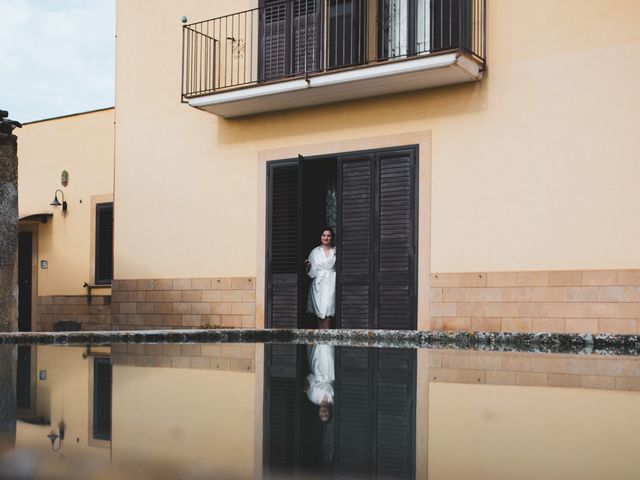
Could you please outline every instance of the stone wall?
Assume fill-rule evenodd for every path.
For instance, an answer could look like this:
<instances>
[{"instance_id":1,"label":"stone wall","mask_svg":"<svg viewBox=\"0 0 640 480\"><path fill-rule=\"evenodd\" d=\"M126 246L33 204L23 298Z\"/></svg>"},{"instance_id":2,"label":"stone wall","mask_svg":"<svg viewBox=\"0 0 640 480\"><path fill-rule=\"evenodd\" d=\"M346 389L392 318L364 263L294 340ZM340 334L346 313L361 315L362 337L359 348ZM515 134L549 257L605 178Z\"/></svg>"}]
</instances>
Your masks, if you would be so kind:
<instances>
[{"instance_id":1,"label":"stone wall","mask_svg":"<svg viewBox=\"0 0 640 480\"><path fill-rule=\"evenodd\" d=\"M90 304L87 296L37 296L36 319L36 331L53 331L55 323L61 321L71 321L79 323L82 331L103 331L112 329L112 319L111 296L93 296Z\"/></svg>"},{"instance_id":2,"label":"stone wall","mask_svg":"<svg viewBox=\"0 0 640 480\"><path fill-rule=\"evenodd\" d=\"M490 272L431 274L430 284L430 330L467 331L601 333L640 334L640 270L609 270L605 271L576 271Z\"/></svg>"},{"instance_id":3,"label":"stone wall","mask_svg":"<svg viewBox=\"0 0 640 480\"><path fill-rule=\"evenodd\" d=\"M147 279L129 280L113 280L112 297L112 324L114 330L145 329L197 328L255 328L255 277L243 277L231 278L220 278Z\"/></svg>"}]
</instances>

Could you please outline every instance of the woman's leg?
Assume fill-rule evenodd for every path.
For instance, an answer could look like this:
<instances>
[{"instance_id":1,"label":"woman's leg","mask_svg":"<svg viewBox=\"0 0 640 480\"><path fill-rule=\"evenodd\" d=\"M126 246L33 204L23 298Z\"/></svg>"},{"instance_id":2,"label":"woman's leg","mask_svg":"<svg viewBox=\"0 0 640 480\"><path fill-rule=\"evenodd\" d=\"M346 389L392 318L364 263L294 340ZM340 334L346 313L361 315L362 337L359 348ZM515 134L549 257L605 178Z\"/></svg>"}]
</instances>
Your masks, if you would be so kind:
<instances>
[{"instance_id":1,"label":"woman's leg","mask_svg":"<svg viewBox=\"0 0 640 480\"><path fill-rule=\"evenodd\" d=\"M318 318L318 328L321 329L329 329L332 317L326 317L323 319Z\"/></svg>"}]
</instances>

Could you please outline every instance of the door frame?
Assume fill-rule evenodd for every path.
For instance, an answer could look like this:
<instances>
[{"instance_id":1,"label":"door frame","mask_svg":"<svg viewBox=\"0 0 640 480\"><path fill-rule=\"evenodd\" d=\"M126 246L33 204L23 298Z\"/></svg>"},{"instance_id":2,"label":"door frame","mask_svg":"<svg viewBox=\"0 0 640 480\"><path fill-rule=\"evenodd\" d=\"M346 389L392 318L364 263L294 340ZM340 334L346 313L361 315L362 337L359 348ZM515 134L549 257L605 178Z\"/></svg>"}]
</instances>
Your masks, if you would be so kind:
<instances>
[{"instance_id":1,"label":"door frame","mask_svg":"<svg viewBox=\"0 0 640 480\"><path fill-rule=\"evenodd\" d=\"M272 216L272 179L270 173L272 166L294 166L297 161L298 175L298 192L297 201L299 206L302 202L303 164L309 162L336 159L337 165L337 225L341 225L341 209L342 195L341 186L340 157L363 155L373 155L373 172L378 172L377 161L377 155L405 150L412 150L415 160L413 182L414 225L413 242L413 290L411 297L413 315L412 324L413 329L417 329L419 325L419 280L420 260L419 250L420 242L420 179L419 175L420 153L420 143L382 147L307 156L298 153L298 157L266 161L265 238L264 265L264 324L266 328L272 328L270 308L272 299L270 295L271 261L271 229L273 221ZM306 300L299 296L301 282L305 277L302 267L302 253L300 248L302 221L302 211L298 208L297 228L298 232L297 260L298 270L298 304L297 308L298 314L297 328L300 328L300 317L304 312L302 306ZM336 281L336 329L340 328L340 313L339 309L341 292ZM339 249L336 261L336 276L340 279L341 269L341 249ZM376 200L372 214L376 219L379 215L378 202ZM378 245L376 241L372 247L372 258L377 255ZM378 187L377 177L371 179L373 191ZM373 278L373 274L369 289L373 293ZM340 235L337 231L338 240L336 247L340 245Z\"/></svg>"}]
</instances>

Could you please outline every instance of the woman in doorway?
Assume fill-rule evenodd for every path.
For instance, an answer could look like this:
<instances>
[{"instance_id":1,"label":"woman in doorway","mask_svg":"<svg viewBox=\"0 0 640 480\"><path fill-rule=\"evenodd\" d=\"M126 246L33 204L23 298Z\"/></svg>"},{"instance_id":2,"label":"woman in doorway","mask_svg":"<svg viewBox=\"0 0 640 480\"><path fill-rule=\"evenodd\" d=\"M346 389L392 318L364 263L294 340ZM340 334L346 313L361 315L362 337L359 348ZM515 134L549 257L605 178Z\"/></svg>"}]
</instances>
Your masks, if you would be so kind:
<instances>
[{"instance_id":1,"label":"woman in doorway","mask_svg":"<svg viewBox=\"0 0 640 480\"><path fill-rule=\"evenodd\" d=\"M322 230L321 239L321 245L313 249L305 263L307 274L312 280L312 282L309 290L307 311L315 315L318 320L318 328L323 329L328 329L335 314L335 295L336 273L335 269L336 257L336 250L333 246L335 236L332 227L327 227Z\"/></svg>"}]
</instances>

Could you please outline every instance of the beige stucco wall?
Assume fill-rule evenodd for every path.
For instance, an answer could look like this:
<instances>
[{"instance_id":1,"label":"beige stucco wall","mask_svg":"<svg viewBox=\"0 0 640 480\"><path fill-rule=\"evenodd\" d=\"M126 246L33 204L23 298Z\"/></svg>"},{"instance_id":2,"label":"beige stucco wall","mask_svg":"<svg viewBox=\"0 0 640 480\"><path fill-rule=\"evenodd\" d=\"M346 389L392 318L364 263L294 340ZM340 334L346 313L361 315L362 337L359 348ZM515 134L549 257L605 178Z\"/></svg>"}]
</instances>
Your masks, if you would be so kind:
<instances>
[{"instance_id":1,"label":"beige stucco wall","mask_svg":"<svg viewBox=\"0 0 640 480\"><path fill-rule=\"evenodd\" d=\"M488 71L484 80L476 83L225 121L180 103L181 41L181 15L195 21L242 10L252 2L188 0L179 4L165 0L149 4L117 1L116 175L115 278L161 278L259 275L264 248L264 151L325 145L325 154L347 142L420 132L431 138L431 152L420 151L420 171L432 185L430 191L421 191L421 211L430 210L431 226L421 223L420 263L435 272L640 268L639 234L640 192L634 180L640 177L635 128L640 122L640 99L636 80L640 72L640 4L634 0L603 2L598 0L528 1L494 0L487 2ZM424 171L422 160L431 154L431 170Z\"/></svg>"},{"instance_id":2,"label":"beige stucco wall","mask_svg":"<svg viewBox=\"0 0 640 480\"><path fill-rule=\"evenodd\" d=\"M256 396L254 373L205 370L138 367L115 365L113 371L112 428L112 464L117 467L133 462L153 462L159 469L180 467L181 475L185 475L185 469L203 473L215 471L220 476L232 478L252 478L254 466L254 419Z\"/></svg>"},{"instance_id":3,"label":"beige stucco wall","mask_svg":"<svg viewBox=\"0 0 640 480\"><path fill-rule=\"evenodd\" d=\"M92 272L93 229L95 222L95 200L108 201L113 197L114 108L28 124L16 131L19 137L19 217L40 213L54 213L46 224L38 224L38 232L34 239L37 243L39 260L48 260L48 269L37 269L38 295L75 295L87 293L82 286L84 282L93 283ZM50 207L56 189L63 190L68 206L67 215L63 215L61 207ZM60 177L63 169L69 172L69 186L62 187ZM95 291L99 295L105 291Z\"/></svg>"},{"instance_id":4,"label":"beige stucco wall","mask_svg":"<svg viewBox=\"0 0 640 480\"><path fill-rule=\"evenodd\" d=\"M431 383L429 387L428 479L472 478L477 479L552 479L575 478L591 479L608 478L637 478L640 474L640 467L637 460L637 433L640 423L636 413L640 404L640 394L636 392L603 391L584 389Z\"/></svg>"}]
</instances>

